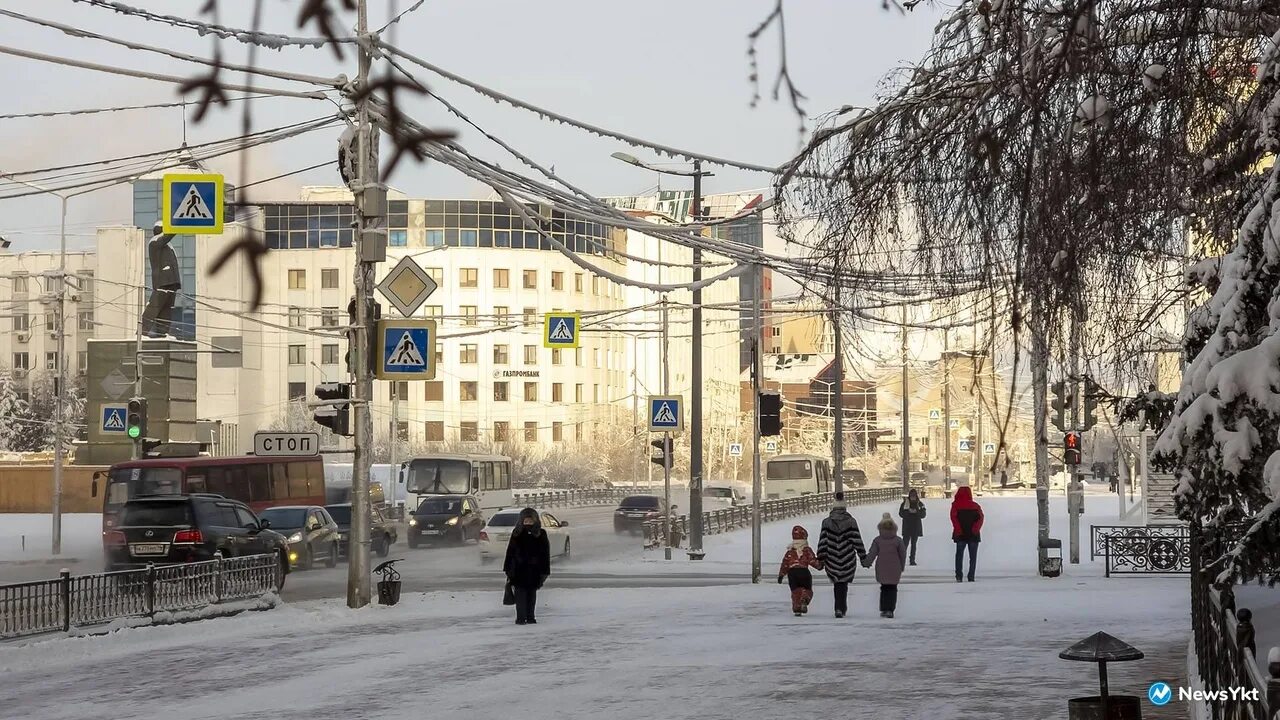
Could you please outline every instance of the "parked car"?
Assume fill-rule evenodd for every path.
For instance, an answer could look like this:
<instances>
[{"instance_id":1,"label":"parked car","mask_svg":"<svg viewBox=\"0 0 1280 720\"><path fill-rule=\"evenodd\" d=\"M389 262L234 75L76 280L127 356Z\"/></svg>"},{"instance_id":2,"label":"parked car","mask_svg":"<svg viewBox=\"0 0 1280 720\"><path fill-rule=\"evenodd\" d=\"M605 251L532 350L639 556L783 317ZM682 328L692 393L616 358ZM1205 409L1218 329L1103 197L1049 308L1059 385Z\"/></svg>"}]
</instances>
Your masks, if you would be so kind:
<instances>
[{"instance_id":1,"label":"parked car","mask_svg":"<svg viewBox=\"0 0 1280 720\"><path fill-rule=\"evenodd\" d=\"M868 476L864 470L856 468L847 468L843 470L844 483L846 487L853 488L858 488L867 486L868 482Z\"/></svg>"},{"instance_id":2,"label":"parked car","mask_svg":"<svg viewBox=\"0 0 1280 720\"><path fill-rule=\"evenodd\" d=\"M479 536L478 545L482 564L504 558L508 542L521 513L521 509L504 509L491 516ZM571 551L571 537L568 529L569 523L559 519L546 511L539 511L542 526L548 537L552 557L569 558Z\"/></svg>"},{"instance_id":3,"label":"parked car","mask_svg":"<svg viewBox=\"0 0 1280 720\"><path fill-rule=\"evenodd\" d=\"M928 476L926 473L917 471L910 474L909 481L910 488L923 489L928 485Z\"/></svg>"},{"instance_id":4,"label":"parked car","mask_svg":"<svg viewBox=\"0 0 1280 720\"><path fill-rule=\"evenodd\" d=\"M633 535L642 532L643 525L646 521L659 519L666 510L664 498L654 495L635 495L624 498L620 503L614 514L613 522L615 533L631 532Z\"/></svg>"},{"instance_id":5,"label":"parked car","mask_svg":"<svg viewBox=\"0 0 1280 720\"><path fill-rule=\"evenodd\" d=\"M396 542L398 534L396 526L386 518L378 507L374 506L370 508L370 531L371 549L380 557L387 557L391 546ZM348 556L352 507L350 503L329 505L325 508L337 524L339 532L339 554L343 557Z\"/></svg>"},{"instance_id":6,"label":"parked car","mask_svg":"<svg viewBox=\"0 0 1280 720\"><path fill-rule=\"evenodd\" d=\"M738 488L726 485L708 485L703 487L702 495L704 511L724 509L747 504L747 498Z\"/></svg>"},{"instance_id":7,"label":"parked car","mask_svg":"<svg viewBox=\"0 0 1280 720\"><path fill-rule=\"evenodd\" d=\"M288 543L284 536L272 530L270 521L258 518L244 503L209 494L142 497L129 500L122 506L116 527L104 534L105 562L107 572L143 568L149 565L177 564L260 554L279 555L281 567L280 586L289 570Z\"/></svg>"},{"instance_id":8,"label":"parked car","mask_svg":"<svg viewBox=\"0 0 1280 720\"><path fill-rule=\"evenodd\" d=\"M273 529L286 537L289 547L289 560L293 567L304 570L311 569L318 560L323 560L328 568L336 567L339 556L339 538L338 525L324 508L319 506L279 506L263 510L260 517L269 520Z\"/></svg>"},{"instance_id":9,"label":"parked car","mask_svg":"<svg viewBox=\"0 0 1280 720\"><path fill-rule=\"evenodd\" d=\"M480 503L475 497L468 495L435 495L424 498L412 513L408 523L407 541L410 548L415 548L423 542L440 541L464 544L469 540L478 539L486 521L479 511Z\"/></svg>"}]
</instances>

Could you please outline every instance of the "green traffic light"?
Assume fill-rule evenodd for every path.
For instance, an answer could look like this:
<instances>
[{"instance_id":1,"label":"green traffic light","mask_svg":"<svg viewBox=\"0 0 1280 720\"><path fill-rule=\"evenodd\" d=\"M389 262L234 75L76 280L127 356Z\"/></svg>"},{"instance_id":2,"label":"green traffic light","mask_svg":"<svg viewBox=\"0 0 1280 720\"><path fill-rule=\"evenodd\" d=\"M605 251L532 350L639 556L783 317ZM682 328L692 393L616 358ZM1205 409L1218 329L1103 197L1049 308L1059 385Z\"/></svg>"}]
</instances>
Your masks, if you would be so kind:
<instances>
[{"instance_id":1,"label":"green traffic light","mask_svg":"<svg viewBox=\"0 0 1280 720\"><path fill-rule=\"evenodd\" d=\"M127 429L127 435L132 439L136 439L140 437L141 431L139 427L135 426L132 426Z\"/></svg>"}]
</instances>

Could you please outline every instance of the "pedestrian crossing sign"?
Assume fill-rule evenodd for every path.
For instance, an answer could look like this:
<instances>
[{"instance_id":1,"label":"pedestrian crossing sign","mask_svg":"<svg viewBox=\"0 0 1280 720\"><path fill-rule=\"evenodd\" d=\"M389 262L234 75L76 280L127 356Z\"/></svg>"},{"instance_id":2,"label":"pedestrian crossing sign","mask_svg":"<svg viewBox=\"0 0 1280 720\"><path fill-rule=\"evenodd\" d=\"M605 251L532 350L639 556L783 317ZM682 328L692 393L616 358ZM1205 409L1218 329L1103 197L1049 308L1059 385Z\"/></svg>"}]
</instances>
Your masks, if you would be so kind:
<instances>
[{"instance_id":1,"label":"pedestrian crossing sign","mask_svg":"<svg viewBox=\"0 0 1280 720\"><path fill-rule=\"evenodd\" d=\"M996 443L989 442L984 444L983 449L983 453L987 455L991 455L996 454Z\"/></svg>"},{"instance_id":2,"label":"pedestrian crossing sign","mask_svg":"<svg viewBox=\"0 0 1280 720\"><path fill-rule=\"evenodd\" d=\"M548 348L579 348L580 318L579 313L551 312L544 315L544 346Z\"/></svg>"},{"instance_id":3,"label":"pedestrian crossing sign","mask_svg":"<svg viewBox=\"0 0 1280 720\"><path fill-rule=\"evenodd\" d=\"M126 418L127 406L122 404L120 405L106 405L102 406L101 433L126 434Z\"/></svg>"},{"instance_id":4,"label":"pedestrian crossing sign","mask_svg":"<svg viewBox=\"0 0 1280 720\"><path fill-rule=\"evenodd\" d=\"M972 451L972 440L968 438L961 438L959 441L958 450L962 452L967 452Z\"/></svg>"},{"instance_id":5,"label":"pedestrian crossing sign","mask_svg":"<svg viewBox=\"0 0 1280 720\"><path fill-rule=\"evenodd\" d=\"M937 409L929 409L929 420L934 421L942 419L942 412Z\"/></svg>"},{"instance_id":6,"label":"pedestrian crossing sign","mask_svg":"<svg viewBox=\"0 0 1280 720\"><path fill-rule=\"evenodd\" d=\"M224 224L224 180L221 174L173 174L163 176L162 189L163 232L171 234L222 234Z\"/></svg>"},{"instance_id":7,"label":"pedestrian crossing sign","mask_svg":"<svg viewBox=\"0 0 1280 720\"><path fill-rule=\"evenodd\" d=\"M648 400L649 416L649 428L651 432L667 432L678 431L683 428L683 404L681 396L650 396Z\"/></svg>"},{"instance_id":8,"label":"pedestrian crossing sign","mask_svg":"<svg viewBox=\"0 0 1280 720\"><path fill-rule=\"evenodd\" d=\"M435 320L413 319L379 319L376 338L380 361L375 373L379 379L392 380L430 380L435 378L435 345L437 341L437 325Z\"/></svg>"}]
</instances>

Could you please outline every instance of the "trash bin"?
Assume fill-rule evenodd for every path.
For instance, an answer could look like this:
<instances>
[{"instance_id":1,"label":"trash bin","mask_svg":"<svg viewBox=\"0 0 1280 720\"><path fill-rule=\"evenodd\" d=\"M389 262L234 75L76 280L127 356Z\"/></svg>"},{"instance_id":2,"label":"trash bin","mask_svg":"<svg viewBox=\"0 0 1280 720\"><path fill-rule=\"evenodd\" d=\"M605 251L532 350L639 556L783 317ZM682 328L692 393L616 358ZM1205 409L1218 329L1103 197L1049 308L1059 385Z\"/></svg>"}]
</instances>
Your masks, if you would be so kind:
<instances>
[{"instance_id":1,"label":"trash bin","mask_svg":"<svg viewBox=\"0 0 1280 720\"><path fill-rule=\"evenodd\" d=\"M1060 577L1062 570L1062 559L1061 552L1062 544L1061 539L1053 538L1044 538L1039 541L1039 547L1046 551L1046 557L1043 564L1041 574L1045 577ZM1050 551L1056 551L1056 556L1052 555Z\"/></svg>"},{"instance_id":2,"label":"trash bin","mask_svg":"<svg viewBox=\"0 0 1280 720\"><path fill-rule=\"evenodd\" d=\"M379 604L389 606L397 604L400 598L401 590L401 584L400 575L393 565L401 560L396 559L383 562L374 568L374 572L380 574L381 578L377 584Z\"/></svg>"},{"instance_id":3,"label":"trash bin","mask_svg":"<svg viewBox=\"0 0 1280 720\"><path fill-rule=\"evenodd\" d=\"M1141 720L1141 709L1140 700L1137 696L1125 695L1109 695L1106 702L1106 714L1104 715L1102 698L1098 696L1092 696L1068 699L1068 720Z\"/></svg>"},{"instance_id":4,"label":"trash bin","mask_svg":"<svg viewBox=\"0 0 1280 720\"><path fill-rule=\"evenodd\" d=\"M1140 650L1104 632L1098 632L1076 643L1059 654L1061 659L1093 662L1098 665L1100 695L1068 699L1068 720L1141 720L1141 707L1139 698L1135 696L1110 694L1107 673L1107 663L1140 660L1145 656Z\"/></svg>"}]
</instances>

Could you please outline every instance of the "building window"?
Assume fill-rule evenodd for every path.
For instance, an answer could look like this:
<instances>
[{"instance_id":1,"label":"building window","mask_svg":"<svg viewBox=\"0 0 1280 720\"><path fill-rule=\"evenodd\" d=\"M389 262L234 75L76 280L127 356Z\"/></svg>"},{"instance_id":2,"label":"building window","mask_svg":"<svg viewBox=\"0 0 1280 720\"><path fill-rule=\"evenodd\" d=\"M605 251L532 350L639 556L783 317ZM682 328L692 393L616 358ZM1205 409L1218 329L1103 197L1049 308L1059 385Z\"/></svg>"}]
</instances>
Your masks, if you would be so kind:
<instances>
[{"instance_id":1,"label":"building window","mask_svg":"<svg viewBox=\"0 0 1280 720\"><path fill-rule=\"evenodd\" d=\"M537 347L534 345L524 345L524 365L535 365L537 362Z\"/></svg>"},{"instance_id":2,"label":"building window","mask_svg":"<svg viewBox=\"0 0 1280 720\"><path fill-rule=\"evenodd\" d=\"M304 365L306 362L306 346L300 344L288 345L288 361L290 365Z\"/></svg>"},{"instance_id":3,"label":"building window","mask_svg":"<svg viewBox=\"0 0 1280 720\"><path fill-rule=\"evenodd\" d=\"M306 383L304 382L289 382L287 389L289 400L305 400L307 396Z\"/></svg>"},{"instance_id":4,"label":"building window","mask_svg":"<svg viewBox=\"0 0 1280 720\"><path fill-rule=\"evenodd\" d=\"M493 348L493 363L497 365L507 365L509 362L509 346L504 344L495 344Z\"/></svg>"},{"instance_id":5,"label":"building window","mask_svg":"<svg viewBox=\"0 0 1280 720\"><path fill-rule=\"evenodd\" d=\"M524 400L527 401L536 402L538 398L538 384L535 382L524 382Z\"/></svg>"},{"instance_id":6,"label":"building window","mask_svg":"<svg viewBox=\"0 0 1280 720\"><path fill-rule=\"evenodd\" d=\"M288 310L288 323L289 327L300 328L305 326L305 315L302 308L294 307L290 307Z\"/></svg>"},{"instance_id":7,"label":"building window","mask_svg":"<svg viewBox=\"0 0 1280 720\"><path fill-rule=\"evenodd\" d=\"M523 310L523 323L526 325L534 325L537 321L537 309L533 307L525 307Z\"/></svg>"},{"instance_id":8,"label":"building window","mask_svg":"<svg viewBox=\"0 0 1280 720\"><path fill-rule=\"evenodd\" d=\"M288 272L288 277L289 289L294 290L306 289L306 273L305 269L290 269Z\"/></svg>"},{"instance_id":9,"label":"building window","mask_svg":"<svg viewBox=\"0 0 1280 720\"><path fill-rule=\"evenodd\" d=\"M444 283L443 274L443 268L437 267L429 267L424 269L427 275L435 282L438 287L443 287Z\"/></svg>"},{"instance_id":10,"label":"building window","mask_svg":"<svg viewBox=\"0 0 1280 720\"><path fill-rule=\"evenodd\" d=\"M537 289L537 270L523 270L523 289Z\"/></svg>"},{"instance_id":11,"label":"building window","mask_svg":"<svg viewBox=\"0 0 1280 720\"><path fill-rule=\"evenodd\" d=\"M493 432L493 440L496 442L505 442L509 440L509 422L503 421L498 421L494 423Z\"/></svg>"},{"instance_id":12,"label":"building window","mask_svg":"<svg viewBox=\"0 0 1280 720\"><path fill-rule=\"evenodd\" d=\"M461 305L460 309L462 316L464 326L474 326L478 325L478 307L473 305Z\"/></svg>"},{"instance_id":13,"label":"building window","mask_svg":"<svg viewBox=\"0 0 1280 720\"><path fill-rule=\"evenodd\" d=\"M325 344L321 346L322 354L321 365L336 365L338 362L338 352L339 346L336 344Z\"/></svg>"},{"instance_id":14,"label":"building window","mask_svg":"<svg viewBox=\"0 0 1280 720\"><path fill-rule=\"evenodd\" d=\"M600 403L600 388L599 384L593 384L593 403L598 404Z\"/></svg>"},{"instance_id":15,"label":"building window","mask_svg":"<svg viewBox=\"0 0 1280 720\"><path fill-rule=\"evenodd\" d=\"M459 229L459 245L463 247L478 247L478 231L469 229Z\"/></svg>"},{"instance_id":16,"label":"building window","mask_svg":"<svg viewBox=\"0 0 1280 720\"><path fill-rule=\"evenodd\" d=\"M425 440L429 442L440 442L444 441L444 423L441 421L428 421L424 423Z\"/></svg>"},{"instance_id":17,"label":"building window","mask_svg":"<svg viewBox=\"0 0 1280 720\"><path fill-rule=\"evenodd\" d=\"M493 285L495 289L504 289L509 288L509 269L493 269Z\"/></svg>"},{"instance_id":18,"label":"building window","mask_svg":"<svg viewBox=\"0 0 1280 720\"><path fill-rule=\"evenodd\" d=\"M559 348L553 348L551 354L551 360L553 365L562 365L562 350Z\"/></svg>"},{"instance_id":19,"label":"building window","mask_svg":"<svg viewBox=\"0 0 1280 720\"><path fill-rule=\"evenodd\" d=\"M443 381L424 381L425 392L424 399L429 402L438 402L443 401Z\"/></svg>"},{"instance_id":20,"label":"building window","mask_svg":"<svg viewBox=\"0 0 1280 720\"><path fill-rule=\"evenodd\" d=\"M494 382L494 401L509 401L509 382Z\"/></svg>"},{"instance_id":21,"label":"building window","mask_svg":"<svg viewBox=\"0 0 1280 720\"><path fill-rule=\"evenodd\" d=\"M407 230L388 230L388 246L393 247L403 247L407 246Z\"/></svg>"},{"instance_id":22,"label":"building window","mask_svg":"<svg viewBox=\"0 0 1280 720\"><path fill-rule=\"evenodd\" d=\"M51 312L45 315L46 321L46 331L52 333L56 332L57 329L56 324L56 316Z\"/></svg>"},{"instance_id":23,"label":"building window","mask_svg":"<svg viewBox=\"0 0 1280 720\"><path fill-rule=\"evenodd\" d=\"M563 424L557 421L552 423L552 438L553 442L559 442L563 441Z\"/></svg>"},{"instance_id":24,"label":"building window","mask_svg":"<svg viewBox=\"0 0 1280 720\"><path fill-rule=\"evenodd\" d=\"M593 363L592 367L598 369L602 367L601 362L601 352L599 348L595 348L593 351Z\"/></svg>"},{"instance_id":25,"label":"building window","mask_svg":"<svg viewBox=\"0 0 1280 720\"><path fill-rule=\"evenodd\" d=\"M461 344L459 359L461 364L476 364L478 361L478 344Z\"/></svg>"},{"instance_id":26,"label":"building window","mask_svg":"<svg viewBox=\"0 0 1280 720\"><path fill-rule=\"evenodd\" d=\"M444 246L444 230L426 230L426 246L437 247Z\"/></svg>"},{"instance_id":27,"label":"building window","mask_svg":"<svg viewBox=\"0 0 1280 720\"><path fill-rule=\"evenodd\" d=\"M462 381L460 384L460 396L462 401L476 401L478 398L478 383L473 381Z\"/></svg>"},{"instance_id":28,"label":"building window","mask_svg":"<svg viewBox=\"0 0 1280 720\"><path fill-rule=\"evenodd\" d=\"M536 422L524 422L524 440L527 442L537 442L538 438L538 426Z\"/></svg>"},{"instance_id":29,"label":"building window","mask_svg":"<svg viewBox=\"0 0 1280 720\"><path fill-rule=\"evenodd\" d=\"M339 286L339 270L336 268L325 268L321 270L321 285L322 289L337 289Z\"/></svg>"},{"instance_id":30,"label":"building window","mask_svg":"<svg viewBox=\"0 0 1280 720\"><path fill-rule=\"evenodd\" d=\"M78 311L78 329L83 332L92 332L95 328L96 324L95 323L93 310Z\"/></svg>"},{"instance_id":31,"label":"building window","mask_svg":"<svg viewBox=\"0 0 1280 720\"><path fill-rule=\"evenodd\" d=\"M28 291L28 276L25 274L16 274L13 278L13 290L14 294L26 294Z\"/></svg>"},{"instance_id":32,"label":"building window","mask_svg":"<svg viewBox=\"0 0 1280 720\"><path fill-rule=\"evenodd\" d=\"M583 403L584 385L581 383L577 383L575 386L575 403Z\"/></svg>"},{"instance_id":33,"label":"building window","mask_svg":"<svg viewBox=\"0 0 1280 720\"><path fill-rule=\"evenodd\" d=\"M503 326L511 322L509 306L494 306L495 325L499 326Z\"/></svg>"},{"instance_id":34,"label":"building window","mask_svg":"<svg viewBox=\"0 0 1280 720\"><path fill-rule=\"evenodd\" d=\"M575 366L579 367L583 366L583 348L575 348Z\"/></svg>"},{"instance_id":35,"label":"building window","mask_svg":"<svg viewBox=\"0 0 1280 720\"><path fill-rule=\"evenodd\" d=\"M81 351L77 353L77 368L78 374L82 375L87 374L88 364L88 351Z\"/></svg>"},{"instance_id":36,"label":"building window","mask_svg":"<svg viewBox=\"0 0 1280 720\"><path fill-rule=\"evenodd\" d=\"M574 280L574 288L575 292L580 294L583 293L584 283L584 277L583 273L575 273Z\"/></svg>"},{"instance_id":37,"label":"building window","mask_svg":"<svg viewBox=\"0 0 1280 720\"><path fill-rule=\"evenodd\" d=\"M389 383L389 399L394 399L407 400L409 396L409 383L406 381L398 381Z\"/></svg>"},{"instance_id":38,"label":"building window","mask_svg":"<svg viewBox=\"0 0 1280 720\"><path fill-rule=\"evenodd\" d=\"M552 289L562 291L564 290L564 272L554 271L551 274L551 281Z\"/></svg>"},{"instance_id":39,"label":"building window","mask_svg":"<svg viewBox=\"0 0 1280 720\"><path fill-rule=\"evenodd\" d=\"M59 369L58 356L57 352L46 352L46 369L55 371Z\"/></svg>"},{"instance_id":40,"label":"building window","mask_svg":"<svg viewBox=\"0 0 1280 720\"><path fill-rule=\"evenodd\" d=\"M321 325L324 327L339 327L339 309L336 307L326 307L321 309Z\"/></svg>"},{"instance_id":41,"label":"building window","mask_svg":"<svg viewBox=\"0 0 1280 720\"><path fill-rule=\"evenodd\" d=\"M396 433L399 440L405 442L409 441L409 423L406 421L398 421L396 424Z\"/></svg>"},{"instance_id":42,"label":"building window","mask_svg":"<svg viewBox=\"0 0 1280 720\"><path fill-rule=\"evenodd\" d=\"M28 332L30 328L30 317L25 310L15 310L12 319L14 331Z\"/></svg>"},{"instance_id":43,"label":"building window","mask_svg":"<svg viewBox=\"0 0 1280 720\"><path fill-rule=\"evenodd\" d=\"M575 429L575 441L580 442L583 440L583 430L582 423L575 423L574 427Z\"/></svg>"},{"instance_id":44,"label":"building window","mask_svg":"<svg viewBox=\"0 0 1280 720\"><path fill-rule=\"evenodd\" d=\"M551 402L563 402L563 383L552 383L552 393Z\"/></svg>"},{"instance_id":45,"label":"building window","mask_svg":"<svg viewBox=\"0 0 1280 720\"><path fill-rule=\"evenodd\" d=\"M12 365L15 370L29 371L29 354L25 352L13 354L13 363Z\"/></svg>"},{"instance_id":46,"label":"building window","mask_svg":"<svg viewBox=\"0 0 1280 720\"><path fill-rule=\"evenodd\" d=\"M460 276L459 285L463 288L474 288L478 287L478 270L475 268L462 268L459 270Z\"/></svg>"},{"instance_id":47,"label":"building window","mask_svg":"<svg viewBox=\"0 0 1280 720\"><path fill-rule=\"evenodd\" d=\"M460 440L464 442L478 442L478 423L474 421L463 421L460 425Z\"/></svg>"},{"instance_id":48,"label":"building window","mask_svg":"<svg viewBox=\"0 0 1280 720\"><path fill-rule=\"evenodd\" d=\"M440 320L443 316L443 307L440 305L427 305L423 307L425 317Z\"/></svg>"}]
</instances>

